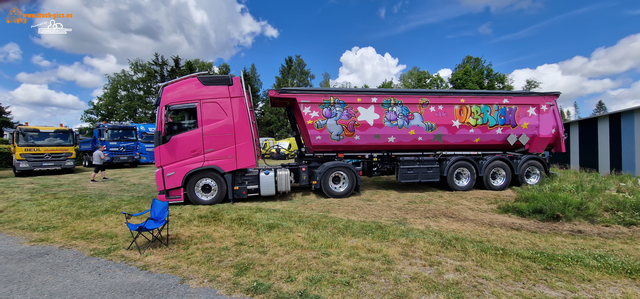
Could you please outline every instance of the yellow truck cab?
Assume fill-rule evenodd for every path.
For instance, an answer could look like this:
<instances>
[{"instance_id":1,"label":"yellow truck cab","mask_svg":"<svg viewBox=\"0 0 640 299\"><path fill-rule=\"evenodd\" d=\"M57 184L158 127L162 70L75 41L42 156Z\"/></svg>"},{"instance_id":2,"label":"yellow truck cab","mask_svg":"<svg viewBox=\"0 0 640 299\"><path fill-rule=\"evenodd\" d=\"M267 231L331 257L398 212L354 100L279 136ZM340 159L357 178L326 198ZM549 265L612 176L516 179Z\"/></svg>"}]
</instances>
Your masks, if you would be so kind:
<instances>
[{"instance_id":1,"label":"yellow truck cab","mask_svg":"<svg viewBox=\"0 0 640 299\"><path fill-rule=\"evenodd\" d=\"M293 159L298 152L298 147L296 141L294 137L284 139L280 140L279 139L276 143L272 148L271 153L271 157L276 160L283 159Z\"/></svg>"},{"instance_id":2,"label":"yellow truck cab","mask_svg":"<svg viewBox=\"0 0 640 299\"><path fill-rule=\"evenodd\" d=\"M276 143L275 138L267 137L261 137L260 139L259 137L260 143L261 155L265 158L269 158L271 154L271 150L275 144Z\"/></svg>"},{"instance_id":3,"label":"yellow truck cab","mask_svg":"<svg viewBox=\"0 0 640 299\"><path fill-rule=\"evenodd\" d=\"M58 127L44 126L29 126L27 122L25 125L18 125L14 130L10 131L9 137L9 141L13 158L13 170L16 177L24 175L34 171L59 170L68 173L73 173L75 169L75 160L76 156L75 152L76 136L71 128L63 127L62 124Z\"/></svg>"}]
</instances>

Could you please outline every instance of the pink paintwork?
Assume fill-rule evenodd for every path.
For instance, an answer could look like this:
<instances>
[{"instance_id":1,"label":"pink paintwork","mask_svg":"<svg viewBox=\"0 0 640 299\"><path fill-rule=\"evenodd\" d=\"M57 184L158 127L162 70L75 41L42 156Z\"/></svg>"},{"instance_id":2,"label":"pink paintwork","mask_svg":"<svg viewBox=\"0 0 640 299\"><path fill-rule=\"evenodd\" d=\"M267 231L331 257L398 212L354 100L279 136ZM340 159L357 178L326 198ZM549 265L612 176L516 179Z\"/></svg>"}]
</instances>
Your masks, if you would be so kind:
<instances>
[{"instance_id":1,"label":"pink paintwork","mask_svg":"<svg viewBox=\"0 0 640 299\"><path fill-rule=\"evenodd\" d=\"M407 95L329 94L280 93L271 89L269 95L273 106L280 107L293 106L295 117L308 152L337 152L398 151L462 151L515 150L524 147L529 153L540 153L549 148L556 152L564 152L563 127L557 107L555 95L535 96L510 96L506 97L474 96ZM344 116L331 119L331 109L337 110ZM512 134L518 139L525 135L522 139L510 144L508 138ZM397 116L404 112L402 117ZM334 127L329 126L330 121Z\"/></svg>"},{"instance_id":2,"label":"pink paintwork","mask_svg":"<svg viewBox=\"0 0 640 299\"><path fill-rule=\"evenodd\" d=\"M183 190L186 184L185 177L190 171L208 167L213 167L224 172L230 172L239 169L256 167L260 153L257 138L257 128L249 120L249 115L253 115L250 101L246 101L239 77L233 78L233 86L205 86L195 76L168 85L163 89L158 112L157 131L163 132L166 108L177 105L195 105L198 109L197 128L171 137L169 141L156 147L154 152L156 159L155 164L158 169L156 173L156 180L158 187L158 191L165 190L168 194L159 196L159 200L178 201L184 201ZM166 199L167 196L180 198Z\"/></svg>"}]
</instances>

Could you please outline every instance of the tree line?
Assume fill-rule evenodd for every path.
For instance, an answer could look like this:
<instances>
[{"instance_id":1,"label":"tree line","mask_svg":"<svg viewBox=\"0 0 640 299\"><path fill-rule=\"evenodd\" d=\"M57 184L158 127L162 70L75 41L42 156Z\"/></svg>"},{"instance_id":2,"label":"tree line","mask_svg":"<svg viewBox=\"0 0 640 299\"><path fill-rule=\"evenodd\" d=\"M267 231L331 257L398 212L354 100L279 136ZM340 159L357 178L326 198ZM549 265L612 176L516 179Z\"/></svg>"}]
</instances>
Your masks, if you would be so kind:
<instances>
[{"instance_id":1,"label":"tree line","mask_svg":"<svg viewBox=\"0 0 640 299\"><path fill-rule=\"evenodd\" d=\"M199 59L184 59L177 55L166 58L156 52L151 60L145 61L139 58L128 61L129 69L106 75L107 82L103 87L103 93L94 100L89 103L89 108L82 113L81 120L88 123L111 122L155 123L155 111L153 103L158 95L158 84L165 82L196 72L209 72L213 74L228 75L232 70L226 62L216 66L212 62ZM513 82L509 75L495 71L492 64L481 57L469 56L463 58L461 62L454 67L449 79L444 78L437 73L433 74L416 66L401 74L398 81L385 80L375 88L432 89L501 90L514 90ZM259 131L261 137L274 137L278 139L289 136L291 129L284 109L270 107L268 100L268 89L263 89L263 84L254 63L249 68L243 67L242 72L247 88L251 93ZM286 87L313 87L314 75L300 55L286 57L280 67L274 83L270 88L275 89ZM318 86L328 88L358 88L350 83L331 84L331 76L325 71ZM530 77L520 89L532 91L539 88L544 84ZM12 126L10 110L0 105L0 124L8 123ZM595 115L607 112L606 105L600 100L591 115ZM565 121L572 118L570 110L564 110L560 107L562 117ZM575 117L579 119L579 108L576 101L574 105ZM371 88L365 84L360 88Z\"/></svg>"}]
</instances>

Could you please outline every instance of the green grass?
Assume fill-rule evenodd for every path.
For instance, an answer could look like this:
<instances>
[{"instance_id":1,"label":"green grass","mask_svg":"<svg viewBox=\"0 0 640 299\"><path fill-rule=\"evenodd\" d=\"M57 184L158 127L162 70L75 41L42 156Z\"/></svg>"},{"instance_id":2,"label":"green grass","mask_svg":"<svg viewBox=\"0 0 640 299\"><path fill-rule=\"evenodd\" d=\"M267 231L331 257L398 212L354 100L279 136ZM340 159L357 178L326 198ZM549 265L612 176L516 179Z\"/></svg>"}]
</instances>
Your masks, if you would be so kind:
<instances>
[{"instance_id":1,"label":"green grass","mask_svg":"<svg viewBox=\"0 0 640 299\"><path fill-rule=\"evenodd\" d=\"M640 224L640 188L638 188L638 179L630 175L612 175L602 176L596 172L580 171L561 171L560 175L544 181L540 185L518 188L516 200L510 203L505 203L499 206L499 210L502 212L535 219L542 221L571 221L578 220L601 224L611 224L627 226L634 226Z\"/></svg>"},{"instance_id":2,"label":"green grass","mask_svg":"<svg viewBox=\"0 0 640 299\"><path fill-rule=\"evenodd\" d=\"M143 255L125 249L131 240L120 211L139 212L147 209L156 192L153 165L135 168L107 169L107 175L112 181L89 184L89 169L79 168L76 174L13 178L10 170L0 171L0 231L29 239L31 244L54 244L83 251L87 254L133 265L145 270L178 275L185 284L223 289L224 293L262 298L414 298L522 297L533 298L558 297L636 297L640 290L640 253L637 249L638 231L635 227L606 226L584 222L576 215L572 224L545 223L498 213L498 206L510 204L534 188L524 188L501 192L474 190L467 192L448 192L435 185L397 183L391 178L363 178L363 192L344 199L332 199L303 187L294 187L292 194L276 197L256 198L213 206L171 205L171 244L169 248L153 246ZM638 185L626 184L615 191L636 194ZM562 171L561 175L566 178L574 173ZM555 184L557 180L549 180L543 187Z\"/></svg>"}]
</instances>

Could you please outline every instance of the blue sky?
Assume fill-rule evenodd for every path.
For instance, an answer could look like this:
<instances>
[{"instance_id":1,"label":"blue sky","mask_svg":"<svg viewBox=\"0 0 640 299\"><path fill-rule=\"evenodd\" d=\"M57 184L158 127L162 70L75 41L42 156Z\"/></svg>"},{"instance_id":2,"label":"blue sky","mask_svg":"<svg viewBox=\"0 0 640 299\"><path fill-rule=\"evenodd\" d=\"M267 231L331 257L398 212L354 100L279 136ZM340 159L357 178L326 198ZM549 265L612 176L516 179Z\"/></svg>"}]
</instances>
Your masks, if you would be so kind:
<instances>
[{"instance_id":1,"label":"blue sky","mask_svg":"<svg viewBox=\"0 0 640 299\"><path fill-rule=\"evenodd\" d=\"M583 116L588 116L598 100L604 100L611 111L640 105L640 1L463 0L387 1L356 0L280 1L235 0L131 1L88 2L75 0L52 0L43 2L31 1L0 2L0 15L7 17L15 5L24 13L72 13L74 18L56 20L71 30L65 35L39 35L36 25L51 20L28 18L26 24L2 23L0 33L0 104L10 106L16 120L49 124L78 125L80 116L88 103L101 93L101 87L105 82L103 74L116 72L127 66L127 59L150 59L153 52L214 61L216 65L227 61L235 75L254 62L266 89L271 86L285 56L301 55L315 76L314 86L318 86L324 72L329 72L334 83L375 86L386 79L396 79L413 66L446 76L466 55L481 56L493 64L495 70L510 75L517 90L528 77L543 82L540 91L559 91L563 93L559 101L567 109L577 100Z\"/></svg>"}]
</instances>

